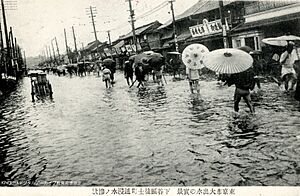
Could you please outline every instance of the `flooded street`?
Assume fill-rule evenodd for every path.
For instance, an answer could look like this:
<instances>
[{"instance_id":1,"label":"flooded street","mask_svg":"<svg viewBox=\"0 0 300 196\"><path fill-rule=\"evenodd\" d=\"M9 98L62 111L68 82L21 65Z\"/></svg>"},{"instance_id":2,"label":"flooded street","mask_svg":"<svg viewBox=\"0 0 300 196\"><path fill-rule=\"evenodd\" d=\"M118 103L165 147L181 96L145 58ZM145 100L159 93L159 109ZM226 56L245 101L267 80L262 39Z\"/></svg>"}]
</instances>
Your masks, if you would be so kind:
<instances>
[{"instance_id":1,"label":"flooded street","mask_svg":"<svg viewBox=\"0 0 300 196\"><path fill-rule=\"evenodd\" d=\"M123 76L120 72L116 77L115 87L107 90L101 78L94 75L83 77L67 77L48 76L53 88L53 100L39 100L33 103L31 99L29 78L24 78L16 90L0 102L0 180L21 180L42 181L67 180L78 181L83 186L90 185L113 186L215 186L289 185L293 186L300 185L300 110L299 103L285 94L273 83L262 83L262 93L253 94L253 98L256 114L250 115L244 101L240 103L240 115L233 113L233 101L234 87L224 87L217 85L215 81L201 81L201 99L190 95L188 84L186 80L173 82L170 76L167 77L167 85L160 87L150 82L145 90L129 89Z\"/></svg>"}]
</instances>

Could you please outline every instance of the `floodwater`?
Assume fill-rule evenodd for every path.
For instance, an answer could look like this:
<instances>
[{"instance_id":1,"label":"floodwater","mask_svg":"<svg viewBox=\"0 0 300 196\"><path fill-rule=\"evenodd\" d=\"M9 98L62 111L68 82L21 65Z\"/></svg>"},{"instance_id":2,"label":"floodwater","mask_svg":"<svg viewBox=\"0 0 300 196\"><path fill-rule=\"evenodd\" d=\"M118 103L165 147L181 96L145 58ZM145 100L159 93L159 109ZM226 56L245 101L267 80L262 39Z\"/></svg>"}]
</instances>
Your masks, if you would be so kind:
<instances>
[{"instance_id":1,"label":"floodwater","mask_svg":"<svg viewBox=\"0 0 300 196\"><path fill-rule=\"evenodd\" d=\"M300 110L299 103L282 91L275 83L263 83L261 92L253 94L253 101L256 111L256 115L251 115L244 102L240 102L240 114L233 113L233 99L234 87L222 87L214 81L201 81L201 97L190 96L187 80L172 82L171 77L167 77L167 85L161 88L151 82L143 91L133 87L129 89L122 74L116 76L116 85L111 89L106 89L100 77L93 75L82 77L60 77L49 75L53 90L53 100L46 99L32 102L30 94L30 82L27 77L22 80L16 90L0 101L0 181L26 181L35 182L68 180L76 182L82 186L92 185L107 186L227 186L280 185L300 185Z\"/></svg>"}]
</instances>

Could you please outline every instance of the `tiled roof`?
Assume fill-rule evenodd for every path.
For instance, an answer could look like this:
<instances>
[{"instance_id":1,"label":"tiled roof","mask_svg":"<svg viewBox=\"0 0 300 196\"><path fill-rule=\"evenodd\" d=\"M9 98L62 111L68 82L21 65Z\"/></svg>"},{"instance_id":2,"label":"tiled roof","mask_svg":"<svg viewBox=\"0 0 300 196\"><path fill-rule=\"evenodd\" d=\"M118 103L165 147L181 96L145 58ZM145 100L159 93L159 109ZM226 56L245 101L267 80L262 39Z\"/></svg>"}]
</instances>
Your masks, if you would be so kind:
<instances>
[{"instance_id":1,"label":"tiled roof","mask_svg":"<svg viewBox=\"0 0 300 196\"><path fill-rule=\"evenodd\" d=\"M90 50L91 51L97 49L97 47L100 47L98 46L102 44L99 40L95 40L95 41L88 43L88 45L84 47L83 51L84 50Z\"/></svg>"},{"instance_id":2,"label":"tiled roof","mask_svg":"<svg viewBox=\"0 0 300 196\"><path fill-rule=\"evenodd\" d=\"M176 16L175 15L175 20L178 21L179 21L193 15L195 15L213 10L219 8L219 1L215 0L199 0L198 2L181 14ZM165 23L166 24L161 25L158 29L162 29L172 24L172 20L170 20ZM223 6L225 6L237 0L223 0Z\"/></svg>"},{"instance_id":3,"label":"tiled roof","mask_svg":"<svg viewBox=\"0 0 300 196\"><path fill-rule=\"evenodd\" d=\"M147 30L153 25L157 23L158 24L160 23L157 21L154 22L150 23L137 28L135 28L135 34L138 35L142 34L143 32ZM119 38L123 40L133 36L132 31L130 32L124 36L125 37Z\"/></svg>"}]
</instances>

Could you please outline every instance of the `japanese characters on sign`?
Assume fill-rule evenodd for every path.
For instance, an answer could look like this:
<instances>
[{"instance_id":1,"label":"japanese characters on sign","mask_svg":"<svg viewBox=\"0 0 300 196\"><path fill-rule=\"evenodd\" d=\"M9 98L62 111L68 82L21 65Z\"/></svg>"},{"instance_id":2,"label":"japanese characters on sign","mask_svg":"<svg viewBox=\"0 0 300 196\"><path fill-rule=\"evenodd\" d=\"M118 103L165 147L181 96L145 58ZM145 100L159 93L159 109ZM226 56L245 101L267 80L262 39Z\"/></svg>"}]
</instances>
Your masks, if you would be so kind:
<instances>
[{"instance_id":1,"label":"japanese characters on sign","mask_svg":"<svg viewBox=\"0 0 300 196\"><path fill-rule=\"evenodd\" d=\"M197 25L189 27L192 37L197 37L222 32L222 24L220 19L218 20L213 21L209 22L205 19L204 19L202 24Z\"/></svg>"}]
</instances>

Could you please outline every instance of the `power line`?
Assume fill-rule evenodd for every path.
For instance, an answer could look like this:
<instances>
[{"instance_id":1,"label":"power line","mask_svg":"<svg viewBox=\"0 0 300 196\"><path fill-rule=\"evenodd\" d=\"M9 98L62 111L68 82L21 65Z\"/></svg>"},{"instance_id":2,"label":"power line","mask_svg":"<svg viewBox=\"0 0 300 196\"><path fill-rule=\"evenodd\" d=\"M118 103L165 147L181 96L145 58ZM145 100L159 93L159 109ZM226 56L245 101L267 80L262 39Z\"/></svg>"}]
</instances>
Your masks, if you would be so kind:
<instances>
[{"instance_id":1,"label":"power line","mask_svg":"<svg viewBox=\"0 0 300 196\"><path fill-rule=\"evenodd\" d=\"M160 10L168 5L168 2L164 1L166 2L163 2L163 3L159 5L154 8L153 8L150 10L136 17L136 19L143 18L156 12Z\"/></svg>"},{"instance_id":2,"label":"power line","mask_svg":"<svg viewBox=\"0 0 300 196\"><path fill-rule=\"evenodd\" d=\"M167 6L168 6L168 2L166 1L162 3L148 11L140 15L135 18L136 21L144 18L153 14ZM112 29L109 30L116 30L124 27L128 25L128 23L123 23L119 25Z\"/></svg>"}]
</instances>

